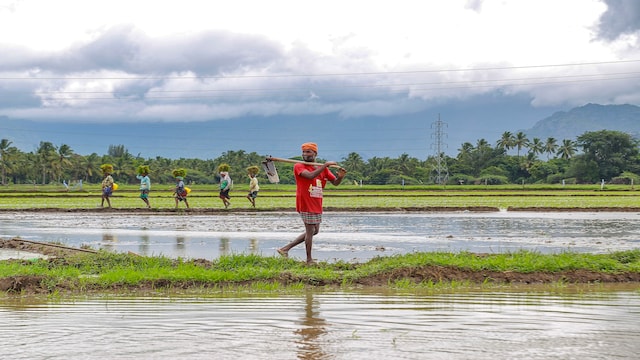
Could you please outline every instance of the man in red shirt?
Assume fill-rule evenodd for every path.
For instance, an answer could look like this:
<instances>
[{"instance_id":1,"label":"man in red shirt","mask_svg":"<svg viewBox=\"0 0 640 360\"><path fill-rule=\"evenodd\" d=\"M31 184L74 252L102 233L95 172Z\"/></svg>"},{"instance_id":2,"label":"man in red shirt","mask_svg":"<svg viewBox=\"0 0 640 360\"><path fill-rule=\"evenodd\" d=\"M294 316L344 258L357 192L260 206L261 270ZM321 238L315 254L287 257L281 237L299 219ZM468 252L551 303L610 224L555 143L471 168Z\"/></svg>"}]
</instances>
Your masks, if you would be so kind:
<instances>
[{"instance_id":1,"label":"man in red shirt","mask_svg":"<svg viewBox=\"0 0 640 360\"><path fill-rule=\"evenodd\" d=\"M319 233L320 224L322 219L323 205L322 206L323 194L323 190L327 181L331 182L334 186L338 186L346 175L346 170L340 167L337 172L337 176L332 173L329 169L330 166L337 166L337 162L329 161L319 166L303 163L298 163L294 165L294 175L296 182L296 210L300 214L305 226L305 232L301 234L294 240L284 247L277 250L280 255L287 257L290 249L304 242L306 250L307 264L314 264L311 254L313 236ZM301 145L303 160L308 163L314 163L318 152L318 146L314 143L308 142Z\"/></svg>"}]
</instances>

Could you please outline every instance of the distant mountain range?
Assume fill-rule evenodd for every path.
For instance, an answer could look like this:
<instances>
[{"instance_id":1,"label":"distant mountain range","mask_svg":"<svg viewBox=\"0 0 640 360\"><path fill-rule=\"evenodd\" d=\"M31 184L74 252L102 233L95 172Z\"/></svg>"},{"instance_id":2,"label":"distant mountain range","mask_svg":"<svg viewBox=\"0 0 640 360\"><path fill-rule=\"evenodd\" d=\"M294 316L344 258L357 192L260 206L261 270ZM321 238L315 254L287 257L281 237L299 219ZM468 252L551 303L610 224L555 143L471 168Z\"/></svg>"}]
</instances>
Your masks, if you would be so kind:
<instances>
[{"instance_id":1,"label":"distant mountain range","mask_svg":"<svg viewBox=\"0 0 640 360\"><path fill-rule=\"evenodd\" d=\"M564 139L574 140L579 136L586 132L605 130L613 130L625 132L636 138L640 138L640 107L633 105L610 105L588 104L583 106L575 108L567 112L556 112L551 116L539 121L530 129L523 131L530 140L535 137L539 138L543 140L549 137L553 137L560 141Z\"/></svg>"},{"instance_id":2,"label":"distant mountain range","mask_svg":"<svg viewBox=\"0 0 640 360\"><path fill-rule=\"evenodd\" d=\"M48 141L57 146L67 143L77 154L88 155L95 152L99 155L106 154L110 145L124 145L132 155L146 158L165 157L174 159L187 158L214 159L229 151L243 151L279 157L300 156L299 144L309 141L318 142L322 159L340 161L354 151L366 160L372 157L397 157L404 153L423 160L434 153L434 124L441 114L444 123L443 152L454 157L463 142L475 143L483 138L494 146L504 131L516 132L523 131L529 139L554 137L559 142L565 139L574 140L585 132L607 129L627 132L636 138L640 137L640 107L633 105L607 105L589 104L566 111L551 109L532 109L527 102L485 102L470 102L399 116L385 116L343 119L335 115L274 116L270 117L253 116L234 119L197 122L155 122L115 121L111 123L53 123L11 119L0 115L0 138L6 138L24 152L35 151L41 141ZM553 110L553 115L537 121ZM532 124L531 128L523 129Z\"/></svg>"}]
</instances>

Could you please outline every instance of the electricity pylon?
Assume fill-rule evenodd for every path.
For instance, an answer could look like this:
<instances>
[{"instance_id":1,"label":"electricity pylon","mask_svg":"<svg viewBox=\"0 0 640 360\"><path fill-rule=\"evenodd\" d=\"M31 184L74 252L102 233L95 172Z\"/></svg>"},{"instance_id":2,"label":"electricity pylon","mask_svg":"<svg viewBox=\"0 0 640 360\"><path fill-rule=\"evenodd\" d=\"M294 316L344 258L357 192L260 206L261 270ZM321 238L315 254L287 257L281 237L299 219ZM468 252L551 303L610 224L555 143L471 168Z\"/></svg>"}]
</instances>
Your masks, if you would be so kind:
<instances>
[{"instance_id":1,"label":"electricity pylon","mask_svg":"<svg viewBox=\"0 0 640 360\"><path fill-rule=\"evenodd\" d=\"M440 118L440 114L438 114L438 120L431 125L433 130L432 137L433 141L432 147L435 151L434 157L437 164L434 166L435 176L433 177L434 183L445 185L448 180L448 171L446 161L444 154L444 149L447 145L443 142L446 135L443 129L446 125Z\"/></svg>"}]
</instances>

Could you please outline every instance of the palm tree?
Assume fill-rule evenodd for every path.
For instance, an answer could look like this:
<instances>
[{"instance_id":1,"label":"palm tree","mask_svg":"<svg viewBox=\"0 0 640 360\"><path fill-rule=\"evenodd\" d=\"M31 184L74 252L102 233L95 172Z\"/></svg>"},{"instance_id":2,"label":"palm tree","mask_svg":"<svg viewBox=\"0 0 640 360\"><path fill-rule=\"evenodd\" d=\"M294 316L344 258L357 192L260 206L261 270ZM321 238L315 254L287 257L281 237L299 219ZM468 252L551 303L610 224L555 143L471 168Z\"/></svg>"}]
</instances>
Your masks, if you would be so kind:
<instances>
[{"instance_id":1,"label":"palm tree","mask_svg":"<svg viewBox=\"0 0 640 360\"><path fill-rule=\"evenodd\" d=\"M56 160L56 148L51 142L47 142L41 141L39 146L36 152L38 160L42 170L42 184L45 185L46 183L46 176L47 172L52 172L46 168L52 166L52 162Z\"/></svg>"},{"instance_id":2,"label":"palm tree","mask_svg":"<svg viewBox=\"0 0 640 360\"><path fill-rule=\"evenodd\" d=\"M355 152L350 152L345 159L343 157L342 166L350 172L361 172L364 170L365 164L362 158L359 154Z\"/></svg>"},{"instance_id":3,"label":"palm tree","mask_svg":"<svg viewBox=\"0 0 640 360\"><path fill-rule=\"evenodd\" d=\"M74 153L70 146L66 144L62 144L57 150L57 154L55 158L51 163L52 167L52 171L57 177L58 183L64 171L65 167L73 165L70 159Z\"/></svg>"},{"instance_id":4,"label":"palm tree","mask_svg":"<svg viewBox=\"0 0 640 360\"><path fill-rule=\"evenodd\" d=\"M518 148L517 149L517 156L520 157L520 151L521 149L529 146L529 141L526 136L527 135L522 132L518 132L515 137L514 143L514 147Z\"/></svg>"},{"instance_id":5,"label":"palm tree","mask_svg":"<svg viewBox=\"0 0 640 360\"><path fill-rule=\"evenodd\" d=\"M413 158L410 157L407 153L403 153L394 163L395 167L404 175L408 175L414 171L417 166L417 159Z\"/></svg>"},{"instance_id":6,"label":"palm tree","mask_svg":"<svg viewBox=\"0 0 640 360\"><path fill-rule=\"evenodd\" d=\"M515 138L511 132L505 131L502 135L501 139L497 141L497 146L506 152L515 146Z\"/></svg>"},{"instance_id":7,"label":"palm tree","mask_svg":"<svg viewBox=\"0 0 640 360\"><path fill-rule=\"evenodd\" d=\"M2 139L0 142L0 165L2 168L1 173L2 181L1 183L3 186L6 185L6 171L9 166L10 154L9 156L12 142L7 139Z\"/></svg>"},{"instance_id":8,"label":"palm tree","mask_svg":"<svg viewBox=\"0 0 640 360\"><path fill-rule=\"evenodd\" d=\"M538 138L533 138L532 142L529 145L529 150L531 154L533 154L534 159L538 154L542 154L544 152L545 148L543 142Z\"/></svg>"},{"instance_id":9,"label":"palm tree","mask_svg":"<svg viewBox=\"0 0 640 360\"><path fill-rule=\"evenodd\" d=\"M93 153L85 157L85 161L83 163L84 167L83 168L82 174L84 177L85 181L91 181L93 175L99 173L99 168L102 162L100 156L95 153Z\"/></svg>"},{"instance_id":10,"label":"palm tree","mask_svg":"<svg viewBox=\"0 0 640 360\"><path fill-rule=\"evenodd\" d=\"M476 141L476 150L482 152L487 151L485 150L490 150L490 148L489 144L486 139L482 138Z\"/></svg>"},{"instance_id":11,"label":"palm tree","mask_svg":"<svg viewBox=\"0 0 640 360\"><path fill-rule=\"evenodd\" d=\"M574 141L568 139L564 139L561 146L558 148L557 155L561 157L563 159L567 160L573 157L573 156L577 150L577 149L576 145Z\"/></svg>"},{"instance_id":12,"label":"palm tree","mask_svg":"<svg viewBox=\"0 0 640 360\"><path fill-rule=\"evenodd\" d=\"M547 154L547 160L549 160L549 155L551 154L555 154L558 148L557 141L556 139L552 137L548 137L546 141L544 146L544 150Z\"/></svg>"},{"instance_id":13,"label":"palm tree","mask_svg":"<svg viewBox=\"0 0 640 360\"><path fill-rule=\"evenodd\" d=\"M472 153L472 163L471 165L474 170L474 174L478 175L481 171L491 159L493 149L487 141L483 138L477 140L475 149Z\"/></svg>"},{"instance_id":14,"label":"palm tree","mask_svg":"<svg viewBox=\"0 0 640 360\"><path fill-rule=\"evenodd\" d=\"M390 163L390 158L388 157L381 158L377 157L374 157L368 160L368 172L371 173L377 172L389 167Z\"/></svg>"},{"instance_id":15,"label":"palm tree","mask_svg":"<svg viewBox=\"0 0 640 360\"><path fill-rule=\"evenodd\" d=\"M473 169L473 158L472 160L474 149L474 145L469 142L464 142L458 150L458 154L456 158L458 165L462 168Z\"/></svg>"},{"instance_id":16,"label":"palm tree","mask_svg":"<svg viewBox=\"0 0 640 360\"><path fill-rule=\"evenodd\" d=\"M461 160L469 158L474 149L474 145L469 142L466 142L462 144L460 149L458 149L458 154L457 158Z\"/></svg>"}]
</instances>

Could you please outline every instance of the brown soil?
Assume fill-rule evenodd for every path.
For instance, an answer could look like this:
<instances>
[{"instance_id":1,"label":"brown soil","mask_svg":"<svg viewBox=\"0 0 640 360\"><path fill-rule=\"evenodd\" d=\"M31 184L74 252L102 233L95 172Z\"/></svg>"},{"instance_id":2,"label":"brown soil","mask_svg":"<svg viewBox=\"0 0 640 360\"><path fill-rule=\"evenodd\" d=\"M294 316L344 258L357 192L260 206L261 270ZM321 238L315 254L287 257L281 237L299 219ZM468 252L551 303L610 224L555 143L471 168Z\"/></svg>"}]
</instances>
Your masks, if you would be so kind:
<instances>
[{"instance_id":1,"label":"brown soil","mask_svg":"<svg viewBox=\"0 0 640 360\"><path fill-rule=\"evenodd\" d=\"M576 270L557 272L541 272L529 273L485 271L474 271L455 267L433 266L403 268L359 279L353 282L353 286L384 287L395 280L407 280L417 283L430 281L434 283L443 282L458 282L508 284L546 284L559 282L577 284L600 283L640 283L640 273L622 273L616 274L597 272L586 270ZM0 240L0 248L7 248L49 255L52 265L68 256L80 253L95 252L94 250L72 248L55 244L41 243L18 239ZM73 292L72 288L63 284L57 285L56 290L45 286L41 276L13 276L0 279L0 291L25 294L34 294L49 293L53 290L61 292L69 291ZM120 291L125 290L143 292L161 288L186 289L195 288L200 289L214 286L218 287L249 284L243 284L183 282L171 282L167 280L143 283L133 286L119 286L112 289ZM342 280L327 282L312 278L301 278L285 272L276 280L284 285L291 284L304 283L310 286L341 286ZM194 259L193 263L206 268L211 266L211 261L203 259ZM100 291L105 289L85 289L84 292ZM6 260L10 261L24 261L22 260Z\"/></svg>"}]
</instances>

